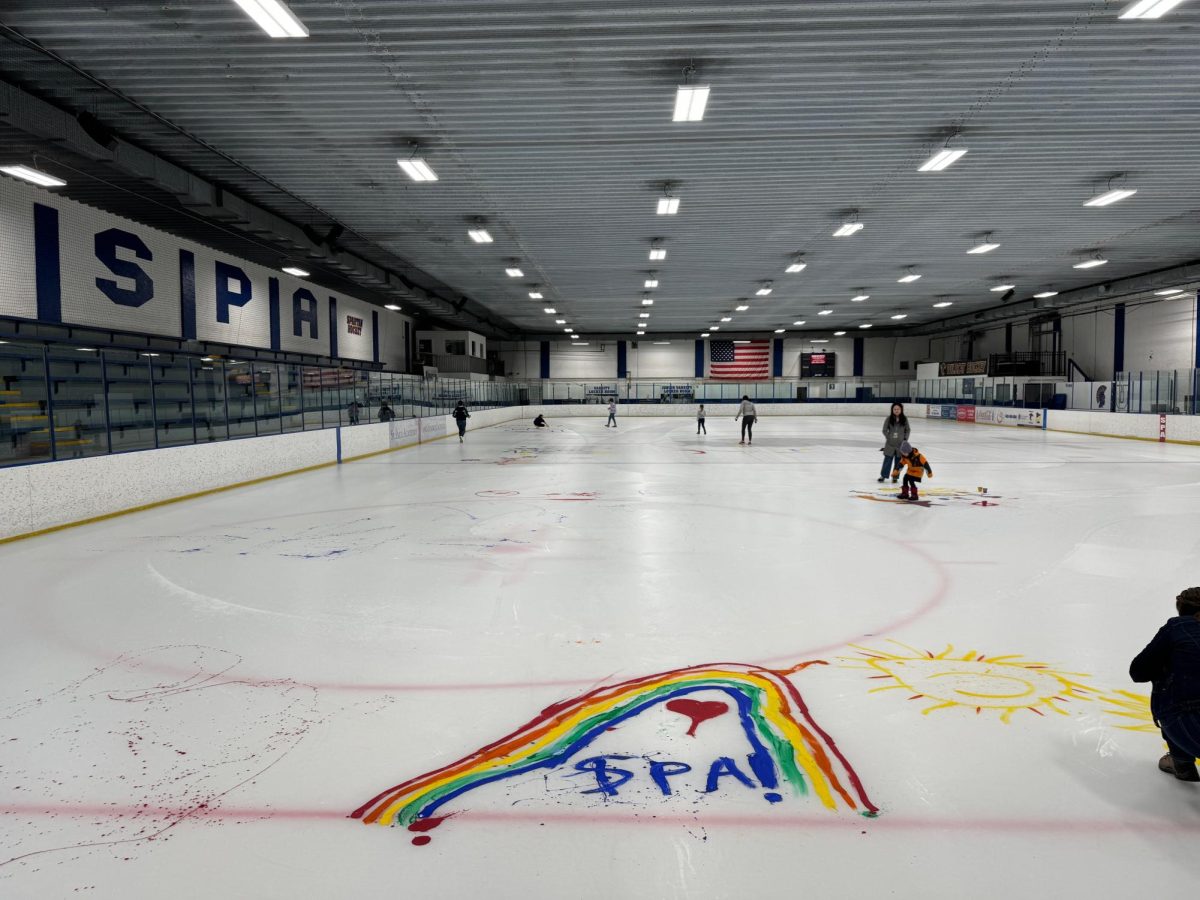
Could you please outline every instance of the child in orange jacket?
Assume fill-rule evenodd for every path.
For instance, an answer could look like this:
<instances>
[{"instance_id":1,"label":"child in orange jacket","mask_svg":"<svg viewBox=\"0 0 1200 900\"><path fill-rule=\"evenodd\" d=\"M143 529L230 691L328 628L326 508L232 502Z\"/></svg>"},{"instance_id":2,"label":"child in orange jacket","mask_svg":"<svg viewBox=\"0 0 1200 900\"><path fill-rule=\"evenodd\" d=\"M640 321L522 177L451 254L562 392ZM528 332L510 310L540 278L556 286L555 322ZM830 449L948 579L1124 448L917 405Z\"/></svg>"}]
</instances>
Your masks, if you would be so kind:
<instances>
[{"instance_id":1,"label":"child in orange jacket","mask_svg":"<svg viewBox=\"0 0 1200 900\"><path fill-rule=\"evenodd\" d=\"M900 447L900 454L893 470L893 481L897 478L902 468L906 468L900 499L914 501L919 500L918 485L924 475L933 476L932 468L925 456L905 440Z\"/></svg>"}]
</instances>

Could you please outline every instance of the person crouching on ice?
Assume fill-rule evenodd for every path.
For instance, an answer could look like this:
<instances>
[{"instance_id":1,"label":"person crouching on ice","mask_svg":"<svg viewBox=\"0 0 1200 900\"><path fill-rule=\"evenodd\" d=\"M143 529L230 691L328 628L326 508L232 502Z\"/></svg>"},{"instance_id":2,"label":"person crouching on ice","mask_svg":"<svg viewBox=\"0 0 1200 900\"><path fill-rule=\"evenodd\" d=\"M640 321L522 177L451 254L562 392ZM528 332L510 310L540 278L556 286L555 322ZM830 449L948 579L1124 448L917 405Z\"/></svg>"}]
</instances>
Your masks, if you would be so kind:
<instances>
[{"instance_id":1,"label":"person crouching on ice","mask_svg":"<svg viewBox=\"0 0 1200 900\"><path fill-rule=\"evenodd\" d=\"M900 446L900 454L895 464L892 475L894 481L899 476L901 469L906 469L899 499L915 501L919 499L918 486L924 475L933 476L932 468L927 459L919 450L905 440Z\"/></svg>"}]
</instances>

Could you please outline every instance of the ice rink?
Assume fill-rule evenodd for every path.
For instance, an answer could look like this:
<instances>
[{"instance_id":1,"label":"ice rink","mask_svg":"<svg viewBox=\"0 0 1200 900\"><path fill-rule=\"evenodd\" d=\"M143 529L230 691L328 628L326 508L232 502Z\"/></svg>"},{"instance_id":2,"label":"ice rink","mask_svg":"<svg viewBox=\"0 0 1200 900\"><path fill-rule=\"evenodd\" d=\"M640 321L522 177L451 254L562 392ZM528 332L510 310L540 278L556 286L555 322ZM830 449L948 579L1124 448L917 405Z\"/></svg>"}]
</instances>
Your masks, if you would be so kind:
<instances>
[{"instance_id":1,"label":"ice rink","mask_svg":"<svg viewBox=\"0 0 1200 900\"><path fill-rule=\"evenodd\" d=\"M880 433L875 418L763 417L752 447L740 447L732 420L710 418L701 437L690 419L551 418L549 430L514 422L423 446L0 546L5 589L0 609L0 897L271 898L378 896L438 898L1129 897L1191 897L1200 876L1200 785L1179 783L1155 770L1163 745L1148 716L1148 686L1128 682L1127 663L1169 615L1178 590L1200 582L1200 455L1197 448L1020 429L913 420L913 441L934 466L920 506L895 501L896 487L878 484Z\"/></svg>"}]
</instances>

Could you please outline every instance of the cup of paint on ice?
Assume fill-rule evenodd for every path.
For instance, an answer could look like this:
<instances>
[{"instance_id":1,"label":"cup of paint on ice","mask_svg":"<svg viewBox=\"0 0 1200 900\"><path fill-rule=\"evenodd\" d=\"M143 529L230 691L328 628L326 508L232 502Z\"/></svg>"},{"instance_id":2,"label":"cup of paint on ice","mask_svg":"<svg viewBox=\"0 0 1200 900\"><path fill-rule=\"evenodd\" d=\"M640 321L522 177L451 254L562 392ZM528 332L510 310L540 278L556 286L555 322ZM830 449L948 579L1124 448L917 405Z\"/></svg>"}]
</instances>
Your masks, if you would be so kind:
<instances>
[{"instance_id":1,"label":"cup of paint on ice","mask_svg":"<svg viewBox=\"0 0 1200 900\"><path fill-rule=\"evenodd\" d=\"M988 489L986 487L980 486L978 487L977 488L977 492L981 494L986 494L988 493Z\"/></svg>"}]
</instances>

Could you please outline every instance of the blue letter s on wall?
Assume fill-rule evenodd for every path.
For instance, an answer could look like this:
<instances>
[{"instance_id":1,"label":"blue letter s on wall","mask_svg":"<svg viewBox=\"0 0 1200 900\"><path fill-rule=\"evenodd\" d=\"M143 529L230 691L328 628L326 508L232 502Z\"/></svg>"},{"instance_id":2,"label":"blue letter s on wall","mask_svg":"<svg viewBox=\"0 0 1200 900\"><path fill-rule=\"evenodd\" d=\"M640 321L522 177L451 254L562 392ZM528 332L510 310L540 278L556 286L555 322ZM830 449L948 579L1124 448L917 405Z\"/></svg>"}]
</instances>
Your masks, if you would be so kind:
<instances>
[{"instance_id":1,"label":"blue letter s on wall","mask_svg":"<svg viewBox=\"0 0 1200 900\"><path fill-rule=\"evenodd\" d=\"M98 233L95 237L95 255L115 276L134 280L134 288L121 287L118 283L110 279L96 278L96 287L116 304L135 308L143 305L154 297L153 281L143 268L135 262L117 257L118 248L128 250L141 260L152 261L153 255L145 243L135 234L114 228Z\"/></svg>"}]
</instances>

